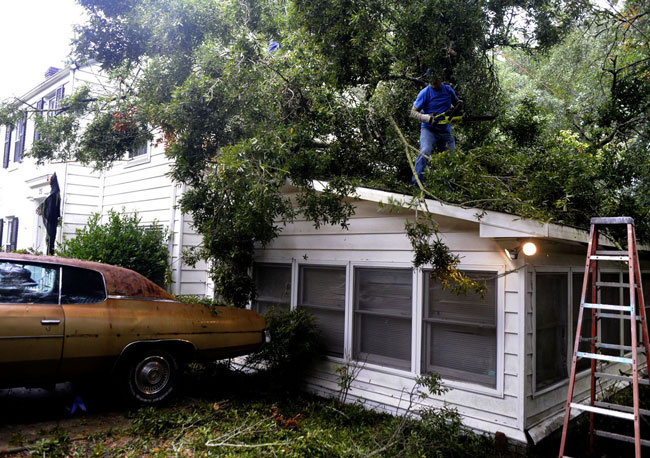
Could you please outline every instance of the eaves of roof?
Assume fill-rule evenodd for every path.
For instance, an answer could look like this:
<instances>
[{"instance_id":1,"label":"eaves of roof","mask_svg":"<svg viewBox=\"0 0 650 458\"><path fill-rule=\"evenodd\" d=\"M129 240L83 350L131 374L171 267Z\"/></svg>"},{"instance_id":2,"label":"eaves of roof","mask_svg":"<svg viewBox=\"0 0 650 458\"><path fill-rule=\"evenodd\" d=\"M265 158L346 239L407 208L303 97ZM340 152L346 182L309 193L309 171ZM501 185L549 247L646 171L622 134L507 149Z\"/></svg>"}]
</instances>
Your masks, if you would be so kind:
<instances>
[{"instance_id":1,"label":"eaves of roof","mask_svg":"<svg viewBox=\"0 0 650 458\"><path fill-rule=\"evenodd\" d=\"M356 187L356 197L363 200L414 209L416 208L420 211L427 211L433 214L473 222L479 225L479 237L490 238L545 238L584 243L588 243L589 231L569 226L552 223L545 223L509 214L476 208L467 208L442 202L434 199L414 200L414 196L364 187ZM313 181L314 189L321 192L328 183L320 181Z\"/></svg>"}]
</instances>

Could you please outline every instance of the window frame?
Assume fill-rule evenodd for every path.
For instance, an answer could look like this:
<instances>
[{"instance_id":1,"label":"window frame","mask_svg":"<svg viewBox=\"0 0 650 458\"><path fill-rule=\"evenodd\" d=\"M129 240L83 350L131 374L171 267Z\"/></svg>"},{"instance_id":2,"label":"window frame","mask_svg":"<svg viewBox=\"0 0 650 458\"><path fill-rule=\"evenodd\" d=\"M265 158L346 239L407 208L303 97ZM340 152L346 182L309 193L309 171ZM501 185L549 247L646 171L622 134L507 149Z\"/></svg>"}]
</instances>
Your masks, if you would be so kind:
<instances>
[{"instance_id":1,"label":"window frame","mask_svg":"<svg viewBox=\"0 0 650 458\"><path fill-rule=\"evenodd\" d=\"M441 379L446 387L499 398L505 398L504 384L505 380L505 353L506 313L505 300L506 270L504 265L486 264L466 264L461 262L457 267L459 271L471 271L492 272L496 277L496 347L496 386L492 387L477 383L455 379L448 378L440 374ZM417 319L418 331L417 339L414 343L418 351L416 363L416 374L424 374L421 364L424 353L423 330L425 324L424 317L424 301L426 296L424 275L427 275L427 271L431 270L431 266L424 266L419 273L418 311L419 315ZM517 282L516 289L520 288Z\"/></svg>"},{"instance_id":2,"label":"window frame","mask_svg":"<svg viewBox=\"0 0 650 458\"><path fill-rule=\"evenodd\" d=\"M537 273L556 274L564 274L567 281L567 292L566 290L567 304L565 320L567 331L567 345L565 349L565 357L569 364L572 362L572 349L575 336L575 329L572 329L572 315L573 311L572 296L572 267L561 267L545 266L543 267L535 267L532 273L532 288L533 292L532 297L532 345L533 349L532 368L532 392L536 395L550 391L564 383L568 380L568 376L543 387L538 390L537 387L537 297ZM570 366L567 369L567 374L570 374Z\"/></svg>"},{"instance_id":3,"label":"window frame","mask_svg":"<svg viewBox=\"0 0 650 458\"><path fill-rule=\"evenodd\" d=\"M428 324L436 324L443 325L447 324L452 327L471 328L475 324L479 328L486 328L493 329L494 333L494 340L496 356L495 361L495 382L494 387L481 383L454 378L449 374L445 374L438 372L443 379L446 380L472 384L495 390L498 385L498 377L497 373L498 363L498 336L499 314L499 279L497 271L462 268L461 271L478 273L490 277L495 276L494 281L494 288L492 292L494 295L494 325L486 326L482 326L477 323L465 322L461 320L427 319L425 311L428 306L429 296L430 292L428 287L431 280L426 279L432 269L422 269L422 292L423 296L421 326L422 331L421 344L422 351L420 361L420 365L422 363L428 350L427 342L425 342L426 333L425 328ZM448 368L449 373L456 372L460 374L467 372ZM420 369L421 374L426 374L425 368L421 365Z\"/></svg>"},{"instance_id":4,"label":"window frame","mask_svg":"<svg viewBox=\"0 0 650 458\"><path fill-rule=\"evenodd\" d=\"M57 299L56 303L37 303L21 302L16 304L26 304L30 306L36 306L45 305L50 306L54 305L61 306L62 271L62 265L58 264L53 264L34 261L25 261L20 259L0 258L0 263L13 263L23 265L23 266L28 265L35 266L47 269L57 270L57 284L54 286L57 290ZM0 305L15 304L10 302L4 302L0 301Z\"/></svg>"},{"instance_id":5,"label":"window frame","mask_svg":"<svg viewBox=\"0 0 650 458\"><path fill-rule=\"evenodd\" d=\"M290 266L290 279L291 283L290 290L289 310L295 310L297 291L294 287L296 284L296 276L297 274L294 260L284 260L254 260L253 264L250 269L250 275L254 284L255 280L254 275L255 266L260 264L265 265L285 266ZM257 311L254 307L254 301L250 300L245 308L255 311Z\"/></svg>"},{"instance_id":6,"label":"window frame","mask_svg":"<svg viewBox=\"0 0 650 458\"><path fill-rule=\"evenodd\" d=\"M584 266L531 266L533 267L529 272L532 276L532 346L533 350L532 367L532 393L533 397L541 396L562 386L568 384L571 368L576 328L573 327L573 305L572 301L573 291L572 275L577 274L584 276ZM537 337L536 333L537 325L536 321L537 317L537 305L536 276L537 272L546 273L566 273L568 281L568 287L567 328L567 377L563 379L537 390L537 372L536 368L537 352L536 341ZM619 273L619 276L627 272L627 269L616 269L608 266L598 269L598 282L602 273ZM590 368L586 368L576 373L576 380L589 376L590 372ZM645 269L641 268L641 276L643 281L644 274L650 276L650 269ZM598 320L598 327L597 331L598 335L602 335L601 325L603 320ZM621 327L620 341L623 342L624 338L624 327ZM600 301L601 290L598 290L598 300ZM650 304L644 304L647 312ZM619 363L611 363L608 367L611 367Z\"/></svg>"},{"instance_id":7,"label":"window frame","mask_svg":"<svg viewBox=\"0 0 650 458\"><path fill-rule=\"evenodd\" d=\"M103 272L89 268L70 265L59 265L59 305L64 306L90 306L105 303L109 298L108 290L106 284L105 278ZM63 291L63 282L66 268L69 269L78 269L83 270L97 274L100 276L102 284L104 296L102 300L97 302L79 303L62 303Z\"/></svg>"},{"instance_id":8,"label":"window frame","mask_svg":"<svg viewBox=\"0 0 650 458\"><path fill-rule=\"evenodd\" d=\"M348 300L346 306L346 361L352 365L363 367L373 371L414 379L417 375L415 363L416 355L416 346L414 338L417 326L416 320L417 306L419 302L418 293L419 289L419 269L414 268L412 262L386 262L364 261L349 261L348 274L347 290ZM412 305L411 320L412 324L411 337L411 365L410 369L401 369L382 365L370 362L357 360L353 357L354 349L354 316L355 312L354 307L354 298L356 275L357 268L411 269L413 277L412 280Z\"/></svg>"},{"instance_id":9,"label":"window frame","mask_svg":"<svg viewBox=\"0 0 650 458\"><path fill-rule=\"evenodd\" d=\"M151 160L151 145L148 141L143 147L140 147L145 149L145 153L132 156L132 152L130 151L126 153L126 163L124 164L124 168L128 168L137 166L143 164L149 163Z\"/></svg>"},{"instance_id":10,"label":"window frame","mask_svg":"<svg viewBox=\"0 0 650 458\"><path fill-rule=\"evenodd\" d=\"M19 218L15 216L11 216L6 219L7 233L5 240L6 243L2 247L3 251L8 252L14 251L18 249L18 245L17 245L19 229ZM13 227L17 224L17 228Z\"/></svg>"}]
</instances>

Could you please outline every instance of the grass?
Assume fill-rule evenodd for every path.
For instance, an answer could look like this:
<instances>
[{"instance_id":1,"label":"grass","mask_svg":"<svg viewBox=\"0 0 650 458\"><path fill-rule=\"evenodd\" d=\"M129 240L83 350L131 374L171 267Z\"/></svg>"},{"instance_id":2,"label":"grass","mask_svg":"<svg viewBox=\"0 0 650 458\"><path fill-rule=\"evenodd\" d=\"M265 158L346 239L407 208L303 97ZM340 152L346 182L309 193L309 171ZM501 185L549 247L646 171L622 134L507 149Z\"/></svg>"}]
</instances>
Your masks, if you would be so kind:
<instances>
[{"instance_id":1,"label":"grass","mask_svg":"<svg viewBox=\"0 0 650 458\"><path fill-rule=\"evenodd\" d=\"M576 458L599 457L605 458L634 457L634 444L596 437L594 455L590 454L589 445L589 414L583 414L570 422L565 455ZM621 434L627 436L634 437L633 422L595 414L595 429ZM540 442L537 446L532 449L530 456L536 458L557 456L562 432L560 429ZM631 386L609 396L608 402L621 405L633 406ZM650 389L646 386L640 386L639 393L639 401L641 409L650 409ZM650 439L650 422L647 417L641 416L641 439ZM642 456L650 456L650 449L642 447Z\"/></svg>"},{"instance_id":2,"label":"grass","mask_svg":"<svg viewBox=\"0 0 650 458\"><path fill-rule=\"evenodd\" d=\"M168 405L161 407L130 408L120 404L118 411L122 420L85 434L79 427L53 426L40 432L37 441L18 432L11 437L11 445L24 445L25 449L10 456L18 457L255 457L523 457L518 452L498 453L492 438L467 431L461 426L459 416L453 411L440 410L425 412L421 420L407 419L371 411L361 404L343 404L335 399L325 399L302 393L284 379L264 373L250 374L238 372L219 365L204 367L193 365L186 370L184 386L179 396ZM588 417L583 415L571 422L566 455L579 458L589 456ZM633 456L633 447L629 444L599 439L594 457L612 458ZM538 458L556 456L559 448L560 430L530 449L527 457ZM632 434L631 422L598 417L599 428L628 435ZM631 388L613 395L612 402L631 405ZM641 407L650 408L650 390L641 387ZM642 437L650 438L650 423L643 423ZM84 418L91 420L93 415L103 415L102 408L90 409L96 411ZM115 400L107 400L107 404L114 418ZM90 407L94 400L87 399Z\"/></svg>"},{"instance_id":3,"label":"grass","mask_svg":"<svg viewBox=\"0 0 650 458\"><path fill-rule=\"evenodd\" d=\"M202 369L194 366L188 372L182 394L168 406L154 408L150 407L126 410L127 426L80 437L72 437L73 432L58 428L47 432L39 440L25 445L27 449L12 456L83 457L89 456L152 457L186 456L197 457L400 457L495 457L494 443L491 438L466 431L460 424L456 412L443 410L428 412L422 420L405 419L371 411L358 404L342 404L334 399L325 399L301 393L268 374L244 374L217 366Z\"/></svg>"}]
</instances>

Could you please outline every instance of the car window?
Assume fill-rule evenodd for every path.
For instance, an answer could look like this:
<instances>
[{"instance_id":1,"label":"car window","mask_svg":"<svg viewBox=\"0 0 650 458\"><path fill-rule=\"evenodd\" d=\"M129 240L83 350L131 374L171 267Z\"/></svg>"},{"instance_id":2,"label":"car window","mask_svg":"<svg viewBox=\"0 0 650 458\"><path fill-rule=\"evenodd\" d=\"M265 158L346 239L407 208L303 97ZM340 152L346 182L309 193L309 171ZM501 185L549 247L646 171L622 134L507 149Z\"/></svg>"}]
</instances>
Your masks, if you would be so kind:
<instances>
[{"instance_id":1,"label":"car window","mask_svg":"<svg viewBox=\"0 0 650 458\"><path fill-rule=\"evenodd\" d=\"M0 261L0 303L23 303L46 304L57 304L59 291L58 288L59 283L58 278L59 269L58 266L52 266L15 262Z\"/></svg>"},{"instance_id":2,"label":"car window","mask_svg":"<svg viewBox=\"0 0 650 458\"><path fill-rule=\"evenodd\" d=\"M99 272L75 267L63 266L62 288L61 301L62 304L81 304L96 303L104 301L106 297L104 281L102 276Z\"/></svg>"}]
</instances>

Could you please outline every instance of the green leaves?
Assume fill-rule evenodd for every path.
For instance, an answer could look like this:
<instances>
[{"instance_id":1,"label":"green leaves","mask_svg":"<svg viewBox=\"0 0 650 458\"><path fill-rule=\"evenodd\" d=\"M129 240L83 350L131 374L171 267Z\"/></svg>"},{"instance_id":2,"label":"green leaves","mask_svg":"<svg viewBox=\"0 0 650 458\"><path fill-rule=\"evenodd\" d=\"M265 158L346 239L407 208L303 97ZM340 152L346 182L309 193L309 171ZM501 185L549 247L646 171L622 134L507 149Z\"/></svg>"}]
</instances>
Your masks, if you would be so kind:
<instances>
[{"instance_id":1,"label":"green leaves","mask_svg":"<svg viewBox=\"0 0 650 458\"><path fill-rule=\"evenodd\" d=\"M170 277L167 245L168 235L164 229L156 222L148 226L140 226L141 218L136 214L120 213L110 210L107 216L107 222L103 224L100 213L93 213L84 227L76 230L75 238L69 239L64 239L63 243L58 247L57 254L66 257L105 263L127 268L136 271L162 287L166 286Z\"/></svg>"},{"instance_id":2,"label":"green leaves","mask_svg":"<svg viewBox=\"0 0 650 458\"><path fill-rule=\"evenodd\" d=\"M559 136L580 109L526 86L532 97L524 97L520 78L502 71L508 92L501 91L492 53L496 46L515 45L522 49L547 48L559 41L577 13L554 0L492 0L488 1L436 0L424 2L376 0L253 0L248 2L203 0L81 0L90 20L79 32L76 48L80 58L95 58L113 79L115 93L101 99L86 92L86 99L67 99L67 112L37 122L42 137L29 152L41 162L51 159L75 159L104 169L146 140L164 141L173 180L188 185L181 205L203 238L203 245L186 254L188 260L209 259L218 292L230 303L244 305L254 292L248 273L256 247L265 247L298 212L318 227L329 224L345 227L354 210L346 199L360 183L412 194L411 173L398 129L403 129L406 143L417 145L419 128L407 115L429 67L442 74L464 101L468 114L503 114L501 123L479 123L454 128L459 147L456 155L442 154L431 159L426 184L433 195L460 204L578 225L599 211L640 210L645 182L630 164L647 171L639 147L634 154L604 147L609 139L619 138L631 119L639 129L639 113L645 105L632 97L645 84L632 69L643 68L643 51L632 51L644 34L625 29L621 18L609 18L607 23L618 31L617 87L612 102L584 112L580 141ZM547 70L559 80L551 90L571 100L602 101L600 97L579 98L596 80L587 77L580 88L570 85L587 71L574 70L591 43L583 39L578 46L561 45L562 54L550 58ZM434 262L449 279L455 261L445 246L434 235L410 228L417 263ZM18 107L0 110L0 121L17 119ZM282 194L286 184L297 188L293 204ZM638 27L646 24L629 11L622 16ZM554 108L570 110L561 116L548 116ZM330 183L322 190L314 190L314 180ZM270 53L271 39L281 46ZM79 130L82 117L88 128Z\"/></svg>"}]
</instances>

